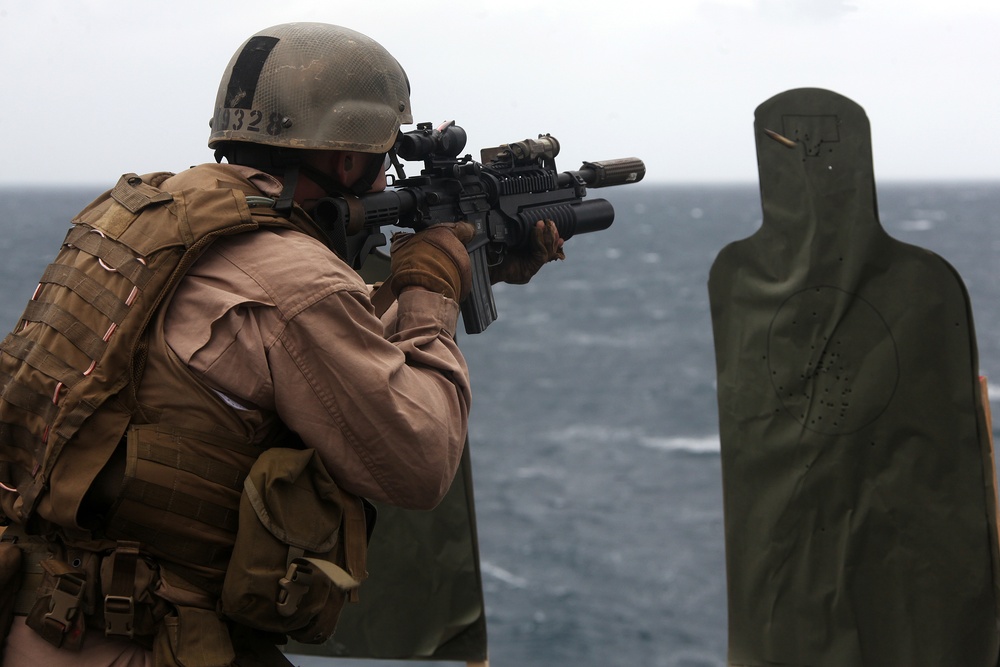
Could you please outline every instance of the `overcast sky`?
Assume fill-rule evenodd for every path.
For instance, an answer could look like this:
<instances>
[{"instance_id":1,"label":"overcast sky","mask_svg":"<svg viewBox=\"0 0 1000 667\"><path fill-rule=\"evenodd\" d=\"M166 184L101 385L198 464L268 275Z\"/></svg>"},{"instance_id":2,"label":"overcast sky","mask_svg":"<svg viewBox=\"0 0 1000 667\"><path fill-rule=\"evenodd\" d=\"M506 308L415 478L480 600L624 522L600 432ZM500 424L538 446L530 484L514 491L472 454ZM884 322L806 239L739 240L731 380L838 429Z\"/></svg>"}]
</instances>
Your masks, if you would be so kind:
<instances>
[{"instance_id":1,"label":"overcast sky","mask_svg":"<svg viewBox=\"0 0 1000 667\"><path fill-rule=\"evenodd\" d=\"M175 171L213 159L206 145L218 81L232 54L248 36L270 25L298 20L341 24L374 37L396 56L410 75L416 121L456 120L469 134L469 152L550 132L561 142L560 170L577 169L582 161L634 156L645 159L648 179L663 182L756 181L753 109L774 94L796 87L827 87L863 105L872 124L877 179L1000 179L1000 2L993 0L501 0L464 2L371 0L246 0L238 1L0 0L0 86L5 130L0 168L0 184L41 183L110 185L123 172Z\"/></svg>"}]
</instances>

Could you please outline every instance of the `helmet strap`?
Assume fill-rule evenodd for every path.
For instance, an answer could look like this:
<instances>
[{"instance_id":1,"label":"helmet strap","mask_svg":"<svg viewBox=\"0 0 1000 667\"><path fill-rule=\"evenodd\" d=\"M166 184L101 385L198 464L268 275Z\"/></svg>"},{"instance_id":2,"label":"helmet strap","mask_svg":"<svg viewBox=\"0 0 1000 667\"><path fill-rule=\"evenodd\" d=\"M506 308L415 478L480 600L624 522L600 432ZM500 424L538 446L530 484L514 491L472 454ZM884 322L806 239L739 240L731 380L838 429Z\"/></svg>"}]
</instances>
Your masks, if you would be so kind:
<instances>
[{"instance_id":1,"label":"helmet strap","mask_svg":"<svg viewBox=\"0 0 1000 667\"><path fill-rule=\"evenodd\" d=\"M301 173L310 179L324 191L329 196L335 196L350 191L326 173L308 164L300 163L298 166Z\"/></svg>"},{"instance_id":2,"label":"helmet strap","mask_svg":"<svg viewBox=\"0 0 1000 667\"><path fill-rule=\"evenodd\" d=\"M283 188L274 206L274 210L281 215L286 217L290 216L294 203L294 196L298 181L301 165L293 163L285 166L283 173Z\"/></svg>"},{"instance_id":3,"label":"helmet strap","mask_svg":"<svg viewBox=\"0 0 1000 667\"><path fill-rule=\"evenodd\" d=\"M371 159L359 178L351 187L350 189L353 194L360 196L370 191L373 185L381 174L384 168L384 156L375 154L372 154L373 157L378 157L381 159Z\"/></svg>"},{"instance_id":4,"label":"helmet strap","mask_svg":"<svg viewBox=\"0 0 1000 667\"><path fill-rule=\"evenodd\" d=\"M319 186L330 196L335 196L341 194L351 194L358 196L368 193L383 171L384 159L376 160L372 159L352 186L345 186L325 173L305 163L299 165L302 173Z\"/></svg>"}]
</instances>

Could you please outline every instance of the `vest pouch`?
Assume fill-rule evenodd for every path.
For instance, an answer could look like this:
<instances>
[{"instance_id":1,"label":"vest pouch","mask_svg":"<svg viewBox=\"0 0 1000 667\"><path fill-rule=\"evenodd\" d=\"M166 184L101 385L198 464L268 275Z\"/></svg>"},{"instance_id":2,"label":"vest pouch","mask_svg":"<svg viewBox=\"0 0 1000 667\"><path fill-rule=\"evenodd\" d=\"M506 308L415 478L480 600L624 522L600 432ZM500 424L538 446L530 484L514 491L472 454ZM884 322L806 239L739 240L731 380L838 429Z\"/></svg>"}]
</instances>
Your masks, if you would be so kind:
<instances>
[{"instance_id":1,"label":"vest pouch","mask_svg":"<svg viewBox=\"0 0 1000 667\"><path fill-rule=\"evenodd\" d=\"M120 541L115 549L103 557L100 570L101 593L96 614L102 617L105 634L123 636L136 640L145 645L153 638L161 621L170 610L170 604L154 594L159 580L159 568L140 552L139 543Z\"/></svg>"},{"instance_id":2,"label":"vest pouch","mask_svg":"<svg viewBox=\"0 0 1000 667\"><path fill-rule=\"evenodd\" d=\"M81 647L86 629L85 617L93 612L93 605L97 558L95 554L86 554L86 559L72 558L72 565L61 558L53 556L40 561L42 577L35 602L28 613L25 623L48 642L57 648L77 650Z\"/></svg>"},{"instance_id":3,"label":"vest pouch","mask_svg":"<svg viewBox=\"0 0 1000 667\"><path fill-rule=\"evenodd\" d=\"M225 576L221 599L223 615L243 625L268 632L287 634L301 642L320 643L332 634L348 591L355 589L360 582L343 568L346 562L342 527L346 509L361 501L342 491L331 478L313 449L271 448L257 459L245 481L240 503L239 526L231 560Z\"/></svg>"}]
</instances>

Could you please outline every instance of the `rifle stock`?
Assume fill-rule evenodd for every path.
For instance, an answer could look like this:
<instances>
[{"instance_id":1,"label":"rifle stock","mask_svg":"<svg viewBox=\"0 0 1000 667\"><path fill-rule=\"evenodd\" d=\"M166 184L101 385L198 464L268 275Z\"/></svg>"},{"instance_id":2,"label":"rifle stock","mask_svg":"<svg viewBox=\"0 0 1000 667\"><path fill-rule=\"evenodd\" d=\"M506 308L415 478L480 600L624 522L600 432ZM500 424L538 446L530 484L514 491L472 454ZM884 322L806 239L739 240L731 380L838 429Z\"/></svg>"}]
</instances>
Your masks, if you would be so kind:
<instances>
[{"instance_id":1,"label":"rifle stock","mask_svg":"<svg viewBox=\"0 0 1000 667\"><path fill-rule=\"evenodd\" d=\"M500 262L508 250L528 243L537 220L552 220L565 241L575 235L608 229L614 219L614 207L604 199L585 200L587 187L600 188L639 182L646 172L643 162L636 157L597 162L585 162L579 171L557 172L554 159L559 150L558 140L548 135L482 150L482 163L473 161L470 155L456 157L465 147L465 131L451 122L432 130L428 123L402 135L394 150L402 159L425 161L421 175L407 179L396 162L399 176L386 191L355 197L345 195L319 200L313 217L353 268L360 269L368 255L388 242L382 228L388 226L410 228L418 231L438 223L465 220L475 226L475 235L467 245L472 267L472 289L461 305L466 333L482 333L497 317L488 268Z\"/></svg>"}]
</instances>

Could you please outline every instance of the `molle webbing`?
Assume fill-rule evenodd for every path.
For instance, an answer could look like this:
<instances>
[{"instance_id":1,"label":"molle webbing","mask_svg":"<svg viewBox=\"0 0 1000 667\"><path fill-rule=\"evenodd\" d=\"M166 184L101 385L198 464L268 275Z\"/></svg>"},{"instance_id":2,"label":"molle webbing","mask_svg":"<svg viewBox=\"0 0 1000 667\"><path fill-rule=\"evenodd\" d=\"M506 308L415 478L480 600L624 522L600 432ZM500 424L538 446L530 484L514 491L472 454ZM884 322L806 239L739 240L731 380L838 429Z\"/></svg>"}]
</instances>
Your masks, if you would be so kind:
<instances>
[{"instance_id":1,"label":"molle webbing","mask_svg":"<svg viewBox=\"0 0 1000 667\"><path fill-rule=\"evenodd\" d=\"M137 444L136 451L137 457L147 461L173 467L180 471L191 473L210 483L228 488L238 493L243 487L243 482L246 476L246 470L224 464L206 457L202 454L191 454L160 446L140 440ZM247 454L251 456L257 452L252 450Z\"/></svg>"},{"instance_id":2,"label":"molle webbing","mask_svg":"<svg viewBox=\"0 0 1000 667\"><path fill-rule=\"evenodd\" d=\"M189 494L179 493L176 489L142 480L133 479L128 481L123 490L122 499L132 501L150 507L161 508L177 516L178 521L191 521L206 524L211 527L235 534L238 527L238 508L227 507Z\"/></svg>"},{"instance_id":3,"label":"molle webbing","mask_svg":"<svg viewBox=\"0 0 1000 667\"><path fill-rule=\"evenodd\" d=\"M61 334L89 358L96 361L102 358L107 346L107 339L102 338L100 334L93 332L68 312L51 303L44 303L37 301L31 301L26 308L22 316L23 320L27 322L39 322L47 325Z\"/></svg>"},{"instance_id":4,"label":"molle webbing","mask_svg":"<svg viewBox=\"0 0 1000 667\"><path fill-rule=\"evenodd\" d=\"M129 303L78 269L74 267L51 264L45 271L40 281L43 284L54 284L61 285L70 289L79 295L108 318L112 322L120 324L129 310ZM134 281L137 286L140 282Z\"/></svg>"},{"instance_id":5,"label":"molle webbing","mask_svg":"<svg viewBox=\"0 0 1000 667\"><path fill-rule=\"evenodd\" d=\"M232 544L208 544L189 541L187 533L180 530L171 530L167 524L155 527L137 521L133 522L119 517L115 519L111 528L114 534L126 534L144 544L161 546L158 548L150 548L150 552L159 559L160 563L165 569L177 572L193 583L197 584L209 592L217 593L218 584L211 583L212 573L206 573L200 568L207 567L220 566L223 571L232 551ZM183 522L179 519L174 519L173 528L179 528ZM198 567L190 567L179 563L196 563Z\"/></svg>"},{"instance_id":6,"label":"molle webbing","mask_svg":"<svg viewBox=\"0 0 1000 667\"><path fill-rule=\"evenodd\" d=\"M118 504L107 525L107 534L114 539L129 539L141 541L165 568L172 570L208 591L217 593L228 564L239 523L239 504L245 478L262 449L231 437L163 424L132 425L128 431L126 473Z\"/></svg>"},{"instance_id":7,"label":"molle webbing","mask_svg":"<svg viewBox=\"0 0 1000 667\"><path fill-rule=\"evenodd\" d=\"M46 423L50 423L59 408L53 403L52 395L43 395L20 383L7 375L2 398L12 405L42 418Z\"/></svg>"},{"instance_id":8,"label":"molle webbing","mask_svg":"<svg viewBox=\"0 0 1000 667\"><path fill-rule=\"evenodd\" d=\"M153 275L146 265L144 261L122 245L109 239L101 233L85 227L74 227L68 232L64 245L75 247L99 259L107 271L113 270L125 277L134 285L141 290L146 287Z\"/></svg>"},{"instance_id":9,"label":"molle webbing","mask_svg":"<svg viewBox=\"0 0 1000 667\"><path fill-rule=\"evenodd\" d=\"M132 173L124 176L112 190L100 197L76 217L54 262L47 268L15 331L0 346L0 484L9 489L16 487L22 501L16 503L1 490L3 508L24 523L40 508L44 519L74 528L79 501L93 479L73 479L79 490L75 502L45 502L50 477L59 466L76 466L72 461L61 462L64 448L96 411L112 399L123 418L102 421L123 429L129 411L135 409L134 388L145 364L145 332L154 313L202 251L218 236L253 230L261 224L291 226L268 210L252 213L242 191L213 188L218 176L208 169L202 177L191 180L206 187L167 192L154 187L171 175L159 174L141 179ZM74 455L107 461L121 437L122 432L88 433L87 448L71 447ZM95 474L100 465L89 464L87 474ZM187 217L188 209L200 211L198 216Z\"/></svg>"},{"instance_id":10,"label":"molle webbing","mask_svg":"<svg viewBox=\"0 0 1000 667\"><path fill-rule=\"evenodd\" d=\"M67 387L72 387L80 378L80 372L53 355L47 350L33 341L17 334L10 334L1 346L4 353L33 367ZM4 387L10 379L10 376L2 377Z\"/></svg>"}]
</instances>

